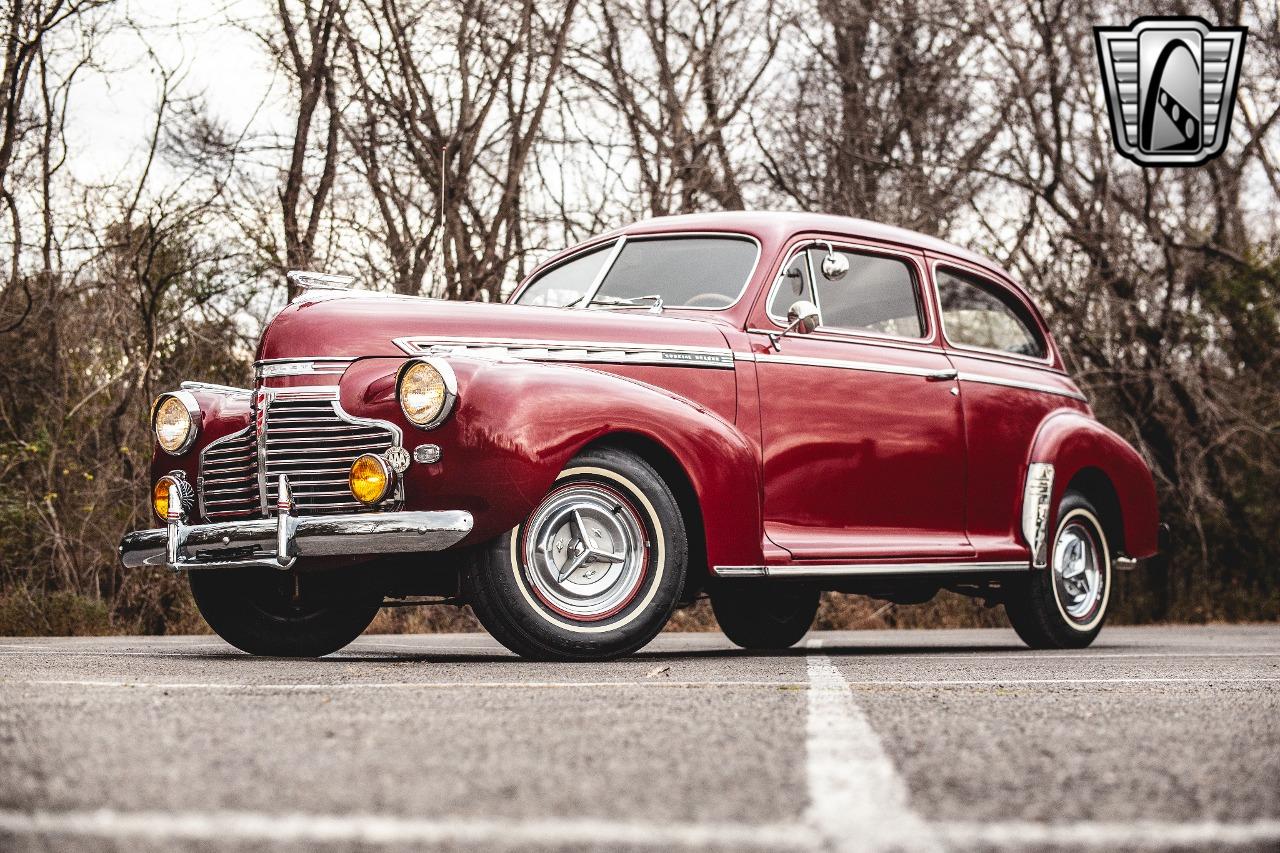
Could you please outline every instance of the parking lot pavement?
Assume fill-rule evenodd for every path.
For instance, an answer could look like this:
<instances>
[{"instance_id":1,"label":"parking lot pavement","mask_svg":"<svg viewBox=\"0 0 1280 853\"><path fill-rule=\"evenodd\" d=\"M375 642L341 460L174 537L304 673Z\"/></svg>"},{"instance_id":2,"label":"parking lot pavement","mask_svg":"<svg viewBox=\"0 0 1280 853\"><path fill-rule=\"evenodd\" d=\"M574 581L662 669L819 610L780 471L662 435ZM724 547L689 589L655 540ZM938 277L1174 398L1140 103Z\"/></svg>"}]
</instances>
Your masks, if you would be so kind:
<instances>
[{"instance_id":1,"label":"parking lot pavement","mask_svg":"<svg viewBox=\"0 0 1280 853\"><path fill-rule=\"evenodd\" d=\"M606 664L548 664L520 662L483 635L368 636L330 658L304 661L248 658L212 637L0 638L0 849L669 849L836 850L1280 848L1280 626L1107 628L1092 649L1068 652L1030 652L1008 630L816 632L789 654L764 655L739 651L718 634L665 634L635 657Z\"/></svg>"}]
</instances>

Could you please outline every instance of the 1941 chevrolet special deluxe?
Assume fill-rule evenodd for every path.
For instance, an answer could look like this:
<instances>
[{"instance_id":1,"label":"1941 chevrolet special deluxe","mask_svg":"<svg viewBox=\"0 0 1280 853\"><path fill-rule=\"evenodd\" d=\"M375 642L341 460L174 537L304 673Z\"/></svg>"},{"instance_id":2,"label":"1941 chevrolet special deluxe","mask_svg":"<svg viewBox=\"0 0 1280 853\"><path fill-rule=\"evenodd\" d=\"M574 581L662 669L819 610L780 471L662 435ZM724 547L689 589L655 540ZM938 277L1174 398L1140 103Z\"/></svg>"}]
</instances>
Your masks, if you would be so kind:
<instances>
[{"instance_id":1,"label":"1941 chevrolet special deluxe","mask_svg":"<svg viewBox=\"0 0 1280 853\"><path fill-rule=\"evenodd\" d=\"M331 276L291 273L306 290L271 321L260 341L252 390L188 382L154 402L153 509L163 526L127 534L120 547L125 566L164 565L187 573L196 603L217 634L251 654L314 656L337 650L361 634L384 603L469 603L484 626L511 651L540 659L598 659L631 653L651 640L677 608L707 594L723 631L741 647L772 650L793 645L810 628L822 590L862 593L901 603L924 602L944 588L1003 604L1017 633L1032 647L1084 647L1106 618L1114 573L1156 553L1158 520L1152 474L1137 452L1094 418L1035 307L1003 270L969 251L916 233L855 219L788 213L730 213L653 219L591 240L551 258L517 287L506 304L461 303L347 290Z\"/></svg>"}]
</instances>

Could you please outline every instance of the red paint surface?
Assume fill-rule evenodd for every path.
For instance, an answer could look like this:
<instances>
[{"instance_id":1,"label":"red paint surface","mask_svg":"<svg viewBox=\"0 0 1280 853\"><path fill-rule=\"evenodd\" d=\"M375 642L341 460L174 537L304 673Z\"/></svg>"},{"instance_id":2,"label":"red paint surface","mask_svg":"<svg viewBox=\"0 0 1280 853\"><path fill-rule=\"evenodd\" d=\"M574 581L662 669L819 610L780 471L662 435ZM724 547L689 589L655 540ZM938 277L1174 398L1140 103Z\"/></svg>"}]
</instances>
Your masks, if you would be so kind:
<instances>
[{"instance_id":1,"label":"red paint surface","mask_svg":"<svg viewBox=\"0 0 1280 853\"><path fill-rule=\"evenodd\" d=\"M1002 270L976 255L922 235L859 220L797 214L738 213L676 217L637 224L623 231L634 234L686 231L748 234L761 242L761 256L743 299L724 311L585 311L370 295L320 295L295 302L273 319L259 346L259 359L336 356L356 358L340 380L343 407L353 415L389 420L402 428L409 451L422 442L441 446L441 463L410 466L405 483L409 509L468 509L477 521L469 545L513 528L543 498L558 472L584 445L611 436L637 437L674 458L697 496L710 565L747 565L804 560L1016 560L1028 555L1019 530L1022 486L1029 461L1055 463L1055 501L1079 472L1094 468L1106 474L1120 500L1126 552L1139 557L1154 553L1157 521L1151 473L1135 451L1093 418L1086 404L1067 396L970 380L931 382L919 376L751 360L773 352L763 329L779 330L764 312L766 296L790 245L820 237L909 255L921 281L928 334L916 342L825 332L783 338L781 355L930 370L957 369L963 376L1032 383L1076 393L1038 312ZM460 384L459 403L443 426L425 433L405 421L394 398L394 374L407 355L392 340L411 336L634 344L731 349L741 356L732 370L675 366L561 364L451 356ZM1040 361L953 348L940 333L930 268L936 259L983 274L1023 300L1049 341L1049 355ZM199 392L204 421L197 445L180 459L158 452L152 468L157 475L178 468L194 478L199 447L248 423L248 401ZM334 383L338 376L270 379L273 386Z\"/></svg>"}]
</instances>

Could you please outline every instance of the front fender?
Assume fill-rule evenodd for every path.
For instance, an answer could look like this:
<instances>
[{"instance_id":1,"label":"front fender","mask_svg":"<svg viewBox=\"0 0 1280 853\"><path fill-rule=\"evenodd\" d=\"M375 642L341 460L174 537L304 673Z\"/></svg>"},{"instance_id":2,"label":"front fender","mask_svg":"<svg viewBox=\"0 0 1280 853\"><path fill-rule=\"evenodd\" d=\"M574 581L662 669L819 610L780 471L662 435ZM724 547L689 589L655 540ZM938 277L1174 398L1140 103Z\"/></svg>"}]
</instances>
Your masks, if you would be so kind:
<instances>
[{"instance_id":1,"label":"front fender","mask_svg":"<svg viewBox=\"0 0 1280 853\"><path fill-rule=\"evenodd\" d=\"M395 397L395 373L405 359L372 358L352 364L341 381L342 408L353 414L390 421L401 427L407 450L429 443L441 447L441 461L430 464L413 463L405 475L406 507L412 509L463 509L472 513L476 524L466 543L478 543L511 529L529 515L573 456L591 442L616 434L640 436L664 448L684 470L700 505L709 564L751 565L761 561L760 464L753 446L734 426L704 406L659 388L606 372L578 366L518 361L497 361L454 356L448 359L458 377L459 395L454 411L440 428L423 432L405 420Z\"/></svg>"},{"instance_id":2,"label":"front fender","mask_svg":"<svg viewBox=\"0 0 1280 853\"><path fill-rule=\"evenodd\" d=\"M1061 410L1047 417L1037 432L1029 462L1047 462L1054 465L1054 483L1050 505L1056 508L1072 480L1089 469L1096 469L1106 476L1114 489L1120 510L1125 552L1132 557L1143 558L1157 554L1159 516L1153 477L1147 464L1130 444L1117 434L1089 416L1077 411Z\"/></svg>"},{"instance_id":3,"label":"front fender","mask_svg":"<svg viewBox=\"0 0 1280 853\"><path fill-rule=\"evenodd\" d=\"M189 481L195 485L198 477L200 454L211 442L249 426L251 418L251 393L247 390L234 392L214 390L211 386L183 388L195 397L199 407L197 422L198 436L187 451L178 455L166 453L152 438L151 482L168 473L179 471L186 475Z\"/></svg>"}]
</instances>

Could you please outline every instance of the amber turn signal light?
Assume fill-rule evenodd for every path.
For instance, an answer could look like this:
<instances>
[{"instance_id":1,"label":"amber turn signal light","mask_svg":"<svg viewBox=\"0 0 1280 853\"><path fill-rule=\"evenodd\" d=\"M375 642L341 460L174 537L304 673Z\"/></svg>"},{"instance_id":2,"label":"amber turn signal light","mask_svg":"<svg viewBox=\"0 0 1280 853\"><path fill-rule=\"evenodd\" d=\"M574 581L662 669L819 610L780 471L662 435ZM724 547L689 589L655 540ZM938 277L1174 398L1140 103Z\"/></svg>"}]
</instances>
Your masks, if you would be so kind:
<instances>
[{"instance_id":1,"label":"amber turn signal light","mask_svg":"<svg viewBox=\"0 0 1280 853\"><path fill-rule=\"evenodd\" d=\"M349 475L349 484L351 492L356 499L366 505L373 505L383 500L390 491L394 483L394 472L381 456L373 454L365 454L354 460Z\"/></svg>"},{"instance_id":2,"label":"amber turn signal light","mask_svg":"<svg viewBox=\"0 0 1280 853\"><path fill-rule=\"evenodd\" d=\"M177 487L181 500L180 513L184 516L191 510L194 503L194 493L189 484L179 472L173 472L159 478L154 484L152 494L152 503L154 511L161 522L167 522L170 505L170 487Z\"/></svg>"}]
</instances>

